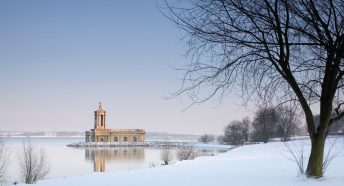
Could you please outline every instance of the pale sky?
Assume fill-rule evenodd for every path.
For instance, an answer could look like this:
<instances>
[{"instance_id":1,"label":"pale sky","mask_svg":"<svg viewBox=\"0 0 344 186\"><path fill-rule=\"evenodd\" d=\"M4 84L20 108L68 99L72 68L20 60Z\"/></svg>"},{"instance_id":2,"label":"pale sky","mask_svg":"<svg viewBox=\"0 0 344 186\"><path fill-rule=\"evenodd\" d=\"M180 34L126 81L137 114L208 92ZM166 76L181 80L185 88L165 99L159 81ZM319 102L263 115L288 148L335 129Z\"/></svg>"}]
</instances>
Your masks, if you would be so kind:
<instances>
[{"instance_id":1,"label":"pale sky","mask_svg":"<svg viewBox=\"0 0 344 186\"><path fill-rule=\"evenodd\" d=\"M183 112L182 110L188 106L189 100L185 97L166 100L181 84L182 74L172 68L187 64L190 60L183 55L186 49L184 42L180 40L182 35L174 25L160 14L156 5L162 2L153 0L131 0L125 1L93 0L0 0L0 130L35 131L84 131L93 127L93 112L97 109L100 100L107 113L107 128L141 128L151 132L160 132L194 134L210 133L215 134L221 134L224 128L230 121L241 118L247 115L251 116L252 112L240 107L241 99L233 94L229 96L219 105L210 102L200 105L196 105Z\"/></svg>"}]
</instances>

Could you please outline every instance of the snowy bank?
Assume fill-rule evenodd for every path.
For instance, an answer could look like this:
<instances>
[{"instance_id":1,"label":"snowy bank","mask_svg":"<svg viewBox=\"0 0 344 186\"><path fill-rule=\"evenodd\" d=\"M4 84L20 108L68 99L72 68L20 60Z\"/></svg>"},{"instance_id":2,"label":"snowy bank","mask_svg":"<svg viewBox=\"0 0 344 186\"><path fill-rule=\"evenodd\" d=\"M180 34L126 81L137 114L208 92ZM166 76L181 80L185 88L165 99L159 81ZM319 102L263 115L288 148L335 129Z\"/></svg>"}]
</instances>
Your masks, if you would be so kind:
<instances>
[{"instance_id":1,"label":"snowy bank","mask_svg":"<svg viewBox=\"0 0 344 186\"><path fill-rule=\"evenodd\" d=\"M139 185L148 186L188 186L192 185L201 186L225 186L229 185L240 186L332 186L344 186L344 159L343 155L337 157L332 163L325 174L325 177L318 180L311 179L307 179L301 176L297 176L297 168L295 164L286 158L285 145L279 141L266 144L249 145L233 149L217 156L205 157L199 157L194 160L178 162L172 165L153 168L129 171L101 173L96 173L75 177L46 180L41 181L36 185L57 186L73 186L80 185L84 186L103 185L116 185L135 186ZM309 148L309 141L306 141L306 151L308 156ZM334 146L336 150L343 148L342 144ZM299 141L289 142L290 145L298 145Z\"/></svg>"}]
</instances>

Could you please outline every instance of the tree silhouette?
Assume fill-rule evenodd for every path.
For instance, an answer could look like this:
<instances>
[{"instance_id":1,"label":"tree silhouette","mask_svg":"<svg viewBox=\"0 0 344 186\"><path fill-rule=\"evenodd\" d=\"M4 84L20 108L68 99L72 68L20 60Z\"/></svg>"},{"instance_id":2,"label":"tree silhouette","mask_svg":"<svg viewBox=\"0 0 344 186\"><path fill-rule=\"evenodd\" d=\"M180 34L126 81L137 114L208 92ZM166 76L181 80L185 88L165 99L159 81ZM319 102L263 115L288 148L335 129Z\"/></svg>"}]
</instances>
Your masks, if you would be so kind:
<instances>
[{"instance_id":1,"label":"tree silhouette","mask_svg":"<svg viewBox=\"0 0 344 186\"><path fill-rule=\"evenodd\" d=\"M174 4L165 2L167 10L162 10L163 14L177 25L185 34L185 39L189 47L187 53L192 58L191 63L187 65L182 87L175 95L186 94L196 103L201 103L212 98L221 98L232 88L240 88L246 102L258 97L260 101L280 104L290 102L297 104L303 111L312 145L311 152L306 172L308 176L317 178L323 176L322 166L325 142L329 128L333 123L344 116L341 108L344 104L343 100L344 50L344 0L188 0ZM319 104L320 122L318 126L314 125L312 104ZM335 111L336 115L331 117L331 111Z\"/></svg>"}]
</instances>

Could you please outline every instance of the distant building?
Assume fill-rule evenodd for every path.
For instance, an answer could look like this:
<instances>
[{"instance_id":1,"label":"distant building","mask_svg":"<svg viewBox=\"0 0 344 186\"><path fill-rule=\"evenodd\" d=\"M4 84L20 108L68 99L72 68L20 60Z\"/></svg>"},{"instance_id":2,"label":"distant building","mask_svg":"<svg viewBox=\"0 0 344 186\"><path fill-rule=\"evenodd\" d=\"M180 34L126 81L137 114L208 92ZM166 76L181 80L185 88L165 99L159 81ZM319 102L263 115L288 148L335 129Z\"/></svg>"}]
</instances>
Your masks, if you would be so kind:
<instances>
[{"instance_id":1,"label":"distant building","mask_svg":"<svg viewBox=\"0 0 344 186\"><path fill-rule=\"evenodd\" d=\"M95 120L94 121L94 129L85 132L86 136L86 142L144 142L145 138L145 131L142 129L107 129L106 126L106 112L102 107L101 102L99 106L99 107L94 113Z\"/></svg>"}]
</instances>

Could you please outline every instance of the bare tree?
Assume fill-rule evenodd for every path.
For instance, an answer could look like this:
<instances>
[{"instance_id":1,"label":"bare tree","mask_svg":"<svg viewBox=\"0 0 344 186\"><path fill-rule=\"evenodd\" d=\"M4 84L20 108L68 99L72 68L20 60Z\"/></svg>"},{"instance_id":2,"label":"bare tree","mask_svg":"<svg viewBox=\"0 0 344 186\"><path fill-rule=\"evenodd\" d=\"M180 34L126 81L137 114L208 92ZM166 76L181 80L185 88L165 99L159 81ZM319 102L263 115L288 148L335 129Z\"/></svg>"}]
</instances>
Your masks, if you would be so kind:
<instances>
[{"instance_id":1,"label":"bare tree","mask_svg":"<svg viewBox=\"0 0 344 186\"><path fill-rule=\"evenodd\" d=\"M271 107L266 108L262 107L263 108L259 108L255 115L255 117L252 123L253 130L252 133L252 140L266 143L268 142L270 138L277 137L276 131L277 127L277 123L279 119L279 117L275 109Z\"/></svg>"},{"instance_id":2,"label":"bare tree","mask_svg":"<svg viewBox=\"0 0 344 186\"><path fill-rule=\"evenodd\" d=\"M218 140L219 141L220 139L220 143L228 143L236 145L240 145L248 141L249 137L249 133L250 121L248 117L246 117L239 121L236 120L229 123L224 129L224 136L220 136Z\"/></svg>"},{"instance_id":3,"label":"bare tree","mask_svg":"<svg viewBox=\"0 0 344 186\"><path fill-rule=\"evenodd\" d=\"M225 127L224 132L224 141L231 144L236 145L240 145L244 143L247 138L248 132L248 125L244 124L244 122L235 120L236 121L232 121L229 125ZM245 119L244 121L246 122Z\"/></svg>"},{"instance_id":4,"label":"bare tree","mask_svg":"<svg viewBox=\"0 0 344 186\"><path fill-rule=\"evenodd\" d=\"M185 146L181 148L177 151L177 156L178 160L183 161L181 160L185 160L194 159L196 157L196 153L194 147L192 146Z\"/></svg>"},{"instance_id":5,"label":"bare tree","mask_svg":"<svg viewBox=\"0 0 344 186\"><path fill-rule=\"evenodd\" d=\"M255 141L262 141L266 143L269 139L274 137L277 138L281 138L281 141L288 141L291 137L296 135L296 133L300 130L298 127L299 123L298 116L296 113L297 110L290 107L282 106L275 107L268 107L264 108L264 107L260 108L256 113L253 123L252 140Z\"/></svg>"},{"instance_id":6,"label":"bare tree","mask_svg":"<svg viewBox=\"0 0 344 186\"><path fill-rule=\"evenodd\" d=\"M0 181L4 178L8 165L9 159L8 148L7 148L5 143L1 138L0 141Z\"/></svg>"},{"instance_id":7,"label":"bare tree","mask_svg":"<svg viewBox=\"0 0 344 186\"><path fill-rule=\"evenodd\" d=\"M303 112L307 125L308 132L311 139L312 147L306 171L308 176L317 178L323 176L322 162L323 164L325 142L330 126L344 116L341 108L344 104L343 95L344 83L343 79L344 71L344 0L259 0L255 1L239 0L193 0L189 1L181 1L179 5L174 5L166 2L167 10L164 15L175 23L185 34L184 38L187 42L189 48L187 53L192 59L190 64L186 66L183 85L176 95L187 94L194 103L201 103L212 98L221 100L226 93L233 88L239 88L247 102L257 96L261 99L254 100L276 103L294 102L299 105ZM313 119L312 104L319 104L320 122L316 128ZM336 116L331 116L332 109L336 112ZM203 94L209 92L208 96Z\"/></svg>"},{"instance_id":8,"label":"bare tree","mask_svg":"<svg viewBox=\"0 0 344 186\"><path fill-rule=\"evenodd\" d=\"M205 135L201 135L198 139L199 142L207 144L207 143L211 143L215 141L215 137L213 135L207 134L203 134Z\"/></svg>"},{"instance_id":9,"label":"bare tree","mask_svg":"<svg viewBox=\"0 0 344 186\"><path fill-rule=\"evenodd\" d=\"M29 139L28 140L27 142L23 141L22 149L20 158L19 162L24 179L25 183L30 184L32 184L43 178L49 173L50 167L48 163L48 159L43 149L42 148L39 152L38 150L34 148Z\"/></svg>"},{"instance_id":10,"label":"bare tree","mask_svg":"<svg viewBox=\"0 0 344 186\"><path fill-rule=\"evenodd\" d=\"M217 142L217 143L221 144L225 144L226 142L224 135L219 135L221 136L218 136L216 140Z\"/></svg>"},{"instance_id":11,"label":"bare tree","mask_svg":"<svg viewBox=\"0 0 344 186\"><path fill-rule=\"evenodd\" d=\"M170 144L166 143L164 147L161 152L161 159L164 163L164 165L168 165L172 159L172 150Z\"/></svg>"},{"instance_id":12,"label":"bare tree","mask_svg":"<svg viewBox=\"0 0 344 186\"><path fill-rule=\"evenodd\" d=\"M279 138L280 136L281 140L282 141L289 141L291 137L295 136L300 130L299 125L300 127L300 120L298 119L297 110L289 107L278 107L280 108L276 108L278 116L279 117L277 122L276 131Z\"/></svg>"}]
</instances>

